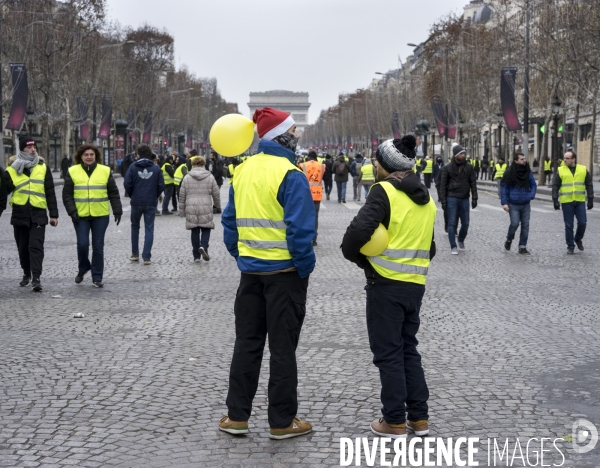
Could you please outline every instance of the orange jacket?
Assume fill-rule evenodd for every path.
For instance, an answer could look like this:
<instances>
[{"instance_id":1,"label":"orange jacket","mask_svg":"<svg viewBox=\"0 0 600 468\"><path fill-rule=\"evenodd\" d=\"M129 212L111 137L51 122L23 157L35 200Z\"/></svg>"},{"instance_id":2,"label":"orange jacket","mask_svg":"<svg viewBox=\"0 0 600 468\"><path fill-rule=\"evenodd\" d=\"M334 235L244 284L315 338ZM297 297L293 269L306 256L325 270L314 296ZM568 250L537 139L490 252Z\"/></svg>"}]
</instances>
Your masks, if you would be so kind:
<instances>
[{"instance_id":1,"label":"orange jacket","mask_svg":"<svg viewBox=\"0 0 600 468\"><path fill-rule=\"evenodd\" d=\"M313 201L322 201L322 193L323 189L322 185L322 181L325 170L325 165L318 162L314 160L310 160L299 165L308 179Z\"/></svg>"}]
</instances>

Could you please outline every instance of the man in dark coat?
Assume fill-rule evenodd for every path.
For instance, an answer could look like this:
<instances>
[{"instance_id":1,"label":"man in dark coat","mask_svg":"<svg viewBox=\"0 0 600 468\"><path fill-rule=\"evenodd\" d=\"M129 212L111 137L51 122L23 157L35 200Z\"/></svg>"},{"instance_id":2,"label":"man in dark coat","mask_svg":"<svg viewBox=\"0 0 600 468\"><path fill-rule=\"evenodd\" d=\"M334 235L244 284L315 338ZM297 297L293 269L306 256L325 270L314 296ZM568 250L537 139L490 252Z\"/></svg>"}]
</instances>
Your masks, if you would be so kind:
<instances>
[{"instance_id":1,"label":"man in dark coat","mask_svg":"<svg viewBox=\"0 0 600 468\"><path fill-rule=\"evenodd\" d=\"M64 179L65 179L65 175L66 175L71 164L66 154L61 161L61 178Z\"/></svg>"}]
</instances>

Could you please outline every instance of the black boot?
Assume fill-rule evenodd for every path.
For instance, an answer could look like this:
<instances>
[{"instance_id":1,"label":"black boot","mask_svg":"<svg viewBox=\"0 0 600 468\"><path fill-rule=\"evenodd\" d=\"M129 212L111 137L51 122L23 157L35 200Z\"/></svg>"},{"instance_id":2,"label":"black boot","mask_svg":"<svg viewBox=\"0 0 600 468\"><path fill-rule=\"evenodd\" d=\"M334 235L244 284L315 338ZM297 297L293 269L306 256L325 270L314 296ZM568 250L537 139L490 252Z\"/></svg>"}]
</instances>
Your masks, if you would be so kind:
<instances>
[{"instance_id":1,"label":"black boot","mask_svg":"<svg viewBox=\"0 0 600 468\"><path fill-rule=\"evenodd\" d=\"M30 275L28 274L24 274L22 279L19 284L22 287L24 287L28 285L30 281Z\"/></svg>"},{"instance_id":2,"label":"black boot","mask_svg":"<svg viewBox=\"0 0 600 468\"><path fill-rule=\"evenodd\" d=\"M33 277L32 282L32 290L35 292L41 292L42 290L42 286L39 277Z\"/></svg>"}]
</instances>

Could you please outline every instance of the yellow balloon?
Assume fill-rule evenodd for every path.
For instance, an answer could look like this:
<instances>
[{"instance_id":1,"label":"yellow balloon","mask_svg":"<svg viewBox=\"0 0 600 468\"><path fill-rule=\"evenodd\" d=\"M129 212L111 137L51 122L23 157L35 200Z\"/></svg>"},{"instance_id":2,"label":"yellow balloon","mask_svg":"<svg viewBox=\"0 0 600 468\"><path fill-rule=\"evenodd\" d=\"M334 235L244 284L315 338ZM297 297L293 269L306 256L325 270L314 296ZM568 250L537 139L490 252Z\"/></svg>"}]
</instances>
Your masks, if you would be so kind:
<instances>
[{"instance_id":1,"label":"yellow balloon","mask_svg":"<svg viewBox=\"0 0 600 468\"><path fill-rule=\"evenodd\" d=\"M360 250L361 253L367 256L377 256L381 254L387 247L389 241L388 232L382 224L380 223L374 232L371 238Z\"/></svg>"},{"instance_id":2,"label":"yellow balloon","mask_svg":"<svg viewBox=\"0 0 600 468\"><path fill-rule=\"evenodd\" d=\"M245 152L251 146L254 136L254 124L251 120L244 116L239 114L227 114L218 119L213 125L210 131L210 142L214 150L218 153L224 156L229 157L237 156Z\"/></svg>"}]
</instances>

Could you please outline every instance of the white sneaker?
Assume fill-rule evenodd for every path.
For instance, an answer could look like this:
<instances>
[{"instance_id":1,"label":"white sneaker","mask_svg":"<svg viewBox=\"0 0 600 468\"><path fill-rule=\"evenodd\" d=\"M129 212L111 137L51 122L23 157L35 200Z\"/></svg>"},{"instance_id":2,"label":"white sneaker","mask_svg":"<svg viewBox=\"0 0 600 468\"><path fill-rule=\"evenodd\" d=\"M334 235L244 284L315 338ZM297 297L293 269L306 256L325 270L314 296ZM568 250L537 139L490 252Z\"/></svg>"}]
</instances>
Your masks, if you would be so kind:
<instances>
[{"instance_id":1,"label":"white sneaker","mask_svg":"<svg viewBox=\"0 0 600 468\"><path fill-rule=\"evenodd\" d=\"M457 248L456 247L451 249L451 254L454 255L458 255L459 253Z\"/></svg>"},{"instance_id":2,"label":"white sneaker","mask_svg":"<svg viewBox=\"0 0 600 468\"><path fill-rule=\"evenodd\" d=\"M458 246L458 249L462 251L463 251L467 250L465 248L464 242L457 241L459 242L457 242Z\"/></svg>"}]
</instances>

